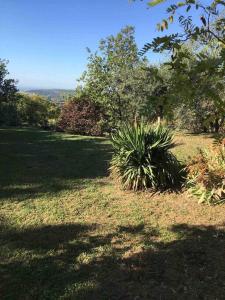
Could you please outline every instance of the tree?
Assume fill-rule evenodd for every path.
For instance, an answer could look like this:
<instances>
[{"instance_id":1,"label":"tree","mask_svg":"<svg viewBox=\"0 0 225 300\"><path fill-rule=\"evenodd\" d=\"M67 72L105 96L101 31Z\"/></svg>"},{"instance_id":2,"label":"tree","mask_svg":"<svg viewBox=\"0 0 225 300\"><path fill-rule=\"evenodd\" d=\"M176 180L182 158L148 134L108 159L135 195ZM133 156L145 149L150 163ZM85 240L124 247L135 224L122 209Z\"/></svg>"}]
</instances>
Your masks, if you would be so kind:
<instances>
[{"instance_id":1,"label":"tree","mask_svg":"<svg viewBox=\"0 0 225 300\"><path fill-rule=\"evenodd\" d=\"M91 101L87 97L81 96L83 97L77 98L73 97L65 102L62 108L60 117L58 125L59 129L68 132L84 135L91 135L98 136L103 134L104 128L104 116L100 105Z\"/></svg>"},{"instance_id":2,"label":"tree","mask_svg":"<svg viewBox=\"0 0 225 300\"><path fill-rule=\"evenodd\" d=\"M197 0L186 0L184 1L172 4L167 9L167 13L169 14L168 19L164 19L160 24L157 24L158 30L163 31L169 28L169 23L173 23L175 16L178 15L178 11L182 9L181 13L179 16L178 21L182 29L181 32L154 38L152 42L146 44L140 52L141 55L145 54L150 49L156 52L169 51L171 54L171 60L170 64L172 68L182 67L183 58L180 53L182 46L187 44L187 42L198 43L200 50L203 47L213 47L217 49L217 58L214 65L214 72L221 76L225 76L225 16L223 8L225 7L225 1L219 0L212 0L210 5L206 5ZM203 59L205 63L201 63L201 72L204 66L206 73L211 67L212 60L209 57L209 61L207 64L207 56L206 53L203 57L199 56L199 59ZM192 15L190 14L192 10L197 10L201 12L200 20L200 24L194 23ZM148 2L148 6L154 6L167 1L163 0L152 0Z\"/></svg>"},{"instance_id":3,"label":"tree","mask_svg":"<svg viewBox=\"0 0 225 300\"><path fill-rule=\"evenodd\" d=\"M158 30L163 32L168 28L170 23L173 23L176 16L179 15L178 21L182 29L180 32L155 38L152 42L146 44L140 52L142 56L150 49L156 52L170 51L171 55L171 59L165 64L169 67L172 74L172 79L170 92L170 96L174 96L174 105L178 105L178 98L180 103L180 112L185 106L192 110L194 109L195 115L202 119L202 123L210 123L212 128L217 132L224 122L225 110L224 88L225 84L225 21L223 9L225 5L225 1L217 0L212 0L209 6L197 0L185 0L178 3L174 1L167 9L168 19L163 19L161 23L157 24ZM191 11L196 10L200 12L200 17L198 22L194 23ZM154 6L167 1L160 0L147 1L149 6ZM193 53L186 48L190 45L195 48ZM202 112L207 111L207 117L202 117Z\"/></svg>"},{"instance_id":4,"label":"tree","mask_svg":"<svg viewBox=\"0 0 225 300\"><path fill-rule=\"evenodd\" d=\"M176 1L167 8L168 17L167 19L163 19L161 23L157 24L158 31L163 31L168 29L170 23L173 23L176 16L179 15L178 21L180 25L183 30L179 33L164 36L155 38L152 43L147 43L141 52L142 54L151 49L155 51L171 50L175 51L175 50L180 48L181 44L185 43L190 40L199 42L203 44L208 44L209 42L216 41L223 49L225 46L225 20L223 8L225 7L225 1L221 0L211 0L211 3L208 5L203 3L198 0L187 0L179 2ZM200 23L194 23L191 13L194 9L200 12ZM148 6L153 7L167 0L152 0L147 2ZM178 12L181 11L181 14Z\"/></svg>"},{"instance_id":5,"label":"tree","mask_svg":"<svg viewBox=\"0 0 225 300\"><path fill-rule=\"evenodd\" d=\"M102 105L108 117L111 127L115 127L121 122L133 121L140 115L140 109L147 100L149 95L149 88L151 91L150 78L148 75L148 64L146 59L138 56L138 51L134 36L134 28L129 26L122 29L117 35L108 37L100 41L98 52L94 53L89 52L87 71L83 75L80 80L84 94L89 95L90 99Z\"/></svg>"},{"instance_id":6,"label":"tree","mask_svg":"<svg viewBox=\"0 0 225 300\"><path fill-rule=\"evenodd\" d=\"M20 124L24 125L28 125L46 128L48 128L56 125L57 120L59 116L60 110L58 106L44 97L39 95L34 94L30 95L30 94L23 93L18 95L19 100L17 105L18 113L20 120Z\"/></svg>"},{"instance_id":7,"label":"tree","mask_svg":"<svg viewBox=\"0 0 225 300\"><path fill-rule=\"evenodd\" d=\"M11 125L16 125L18 122L16 106L17 99L17 95L16 80L12 79L7 78L7 77L9 73L7 69L7 61L3 60L0 59L0 124Z\"/></svg>"},{"instance_id":8,"label":"tree","mask_svg":"<svg viewBox=\"0 0 225 300\"><path fill-rule=\"evenodd\" d=\"M147 100L143 105L141 112L141 116L145 117L147 121L153 122L158 121L162 121L163 119L167 121L171 120L172 116L172 111L171 100L169 96L171 87L171 73L167 65L161 64L162 65L150 66L149 65L147 74L149 77L149 90Z\"/></svg>"}]
</instances>

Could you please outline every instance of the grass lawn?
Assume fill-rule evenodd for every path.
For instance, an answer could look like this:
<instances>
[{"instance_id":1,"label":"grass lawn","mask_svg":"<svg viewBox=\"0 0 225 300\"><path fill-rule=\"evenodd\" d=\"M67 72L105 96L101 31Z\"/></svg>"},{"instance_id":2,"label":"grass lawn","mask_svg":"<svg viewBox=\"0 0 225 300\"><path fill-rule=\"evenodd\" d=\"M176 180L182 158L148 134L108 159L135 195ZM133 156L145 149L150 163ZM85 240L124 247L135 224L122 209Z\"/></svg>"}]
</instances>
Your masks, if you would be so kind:
<instances>
[{"instance_id":1,"label":"grass lawn","mask_svg":"<svg viewBox=\"0 0 225 300\"><path fill-rule=\"evenodd\" d=\"M198 205L196 200L187 197L186 193L157 194L153 195L147 192L135 193L123 191L108 178L108 161L111 155L110 143L102 138L90 138L30 129L0 129L0 299L77 299L116 299L163 299L225 299L225 206L212 207L205 205ZM212 139L205 135L177 135L177 145L175 151L183 161L196 153L197 148L211 144Z\"/></svg>"}]
</instances>

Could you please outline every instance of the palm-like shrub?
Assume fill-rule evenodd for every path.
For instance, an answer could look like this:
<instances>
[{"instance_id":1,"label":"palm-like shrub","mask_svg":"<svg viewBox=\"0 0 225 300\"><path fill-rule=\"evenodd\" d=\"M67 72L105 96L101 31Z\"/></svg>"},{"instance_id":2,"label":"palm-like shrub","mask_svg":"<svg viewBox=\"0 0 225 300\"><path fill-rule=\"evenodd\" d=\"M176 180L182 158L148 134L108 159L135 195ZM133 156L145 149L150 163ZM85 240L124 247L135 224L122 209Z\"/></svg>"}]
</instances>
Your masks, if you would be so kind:
<instances>
[{"instance_id":1,"label":"palm-like shrub","mask_svg":"<svg viewBox=\"0 0 225 300\"><path fill-rule=\"evenodd\" d=\"M188 171L187 186L190 193L198 198L199 203L217 204L225 202L225 139L218 141L211 149L207 149L200 151L199 155L194 158L190 163L187 168Z\"/></svg>"},{"instance_id":2,"label":"palm-like shrub","mask_svg":"<svg viewBox=\"0 0 225 300\"><path fill-rule=\"evenodd\" d=\"M174 155L170 151L174 145L173 140L173 135L168 128L161 126L150 126L141 122L139 125L124 125L112 135L112 143L114 150L114 154L111 163L111 170L121 182L124 188L129 189L137 190L151 188L161 190L163 190L177 186L181 181L182 176L180 171L181 169L180 164Z\"/></svg>"}]
</instances>

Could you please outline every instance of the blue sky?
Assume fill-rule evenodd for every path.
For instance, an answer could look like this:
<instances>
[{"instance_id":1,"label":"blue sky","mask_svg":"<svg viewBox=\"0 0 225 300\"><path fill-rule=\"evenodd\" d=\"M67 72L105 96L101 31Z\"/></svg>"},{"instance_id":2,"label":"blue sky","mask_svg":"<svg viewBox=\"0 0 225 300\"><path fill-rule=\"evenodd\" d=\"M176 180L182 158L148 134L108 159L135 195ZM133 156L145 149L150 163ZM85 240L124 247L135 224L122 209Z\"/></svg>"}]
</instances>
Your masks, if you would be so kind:
<instances>
[{"instance_id":1,"label":"blue sky","mask_svg":"<svg viewBox=\"0 0 225 300\"><path fill-rule=\"evenodd\" d=\"M145 42L149 41L158 34L156 30L156 23L160 21L165 15L165 9L169 3L174 1L167 1L167 5L164 4L150 9L146 9L146 3L138 1L130 4L129 0L12 0L0 0L0 36L1 40L0 51L0 58L8 59L10 61L8 66L11 76L19 80L19 87L24 88L74 88L76 84L76 80L85 69L87 61L87 55L86 46L92 50L96 50L100 39L112 34L116 34L120 29L126 25L133 25L136 29L136 40L139 47L141 48ZM161 59L159 56L149 53L149 59L156 64ZM177 25L174 25L174 29L177 30Z\"/></svg>"}]
</instances>

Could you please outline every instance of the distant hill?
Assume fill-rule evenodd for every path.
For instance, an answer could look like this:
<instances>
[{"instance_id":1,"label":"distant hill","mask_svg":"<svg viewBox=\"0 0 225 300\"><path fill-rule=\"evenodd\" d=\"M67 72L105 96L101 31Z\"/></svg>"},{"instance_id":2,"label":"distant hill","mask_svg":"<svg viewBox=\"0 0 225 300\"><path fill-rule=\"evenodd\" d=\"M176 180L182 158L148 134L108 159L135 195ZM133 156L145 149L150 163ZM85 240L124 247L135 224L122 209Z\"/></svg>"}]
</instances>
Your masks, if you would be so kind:
<instances>
[{"instance_id":1,"label":"distant hill","mask_svg":"<svg viewBox=\"0 0 225 300\"><path fill-rule=\"evenodd\" d=\"M29 89L31 90L26 90L27 93L33 94L37 94L43 96L44 96L50 99L51 101L60 103L64 102L66 98L74 93L74 90L66 89Z\"/></svg>"}]
</instances>

